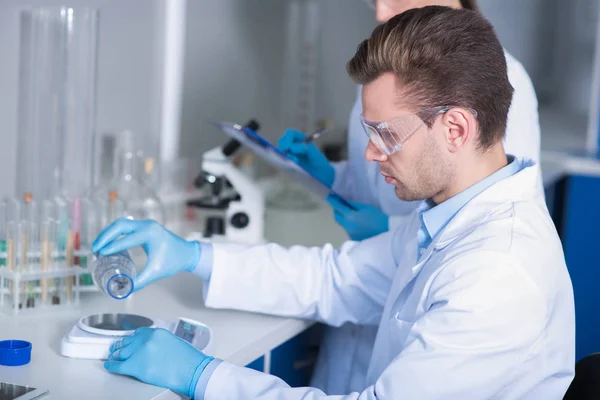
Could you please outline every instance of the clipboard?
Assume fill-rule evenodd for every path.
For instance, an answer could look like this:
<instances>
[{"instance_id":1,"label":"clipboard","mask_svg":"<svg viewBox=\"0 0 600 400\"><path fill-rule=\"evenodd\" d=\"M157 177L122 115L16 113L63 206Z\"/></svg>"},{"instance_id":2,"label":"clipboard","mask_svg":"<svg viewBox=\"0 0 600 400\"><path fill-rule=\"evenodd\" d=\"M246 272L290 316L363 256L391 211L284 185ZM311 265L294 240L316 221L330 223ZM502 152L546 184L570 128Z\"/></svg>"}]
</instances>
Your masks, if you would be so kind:
<instances>
[{"instance_id":1,"label":"clipboard","mask_svg":"<svg viewBox=\"0 0 600 400\"><path fill-rule=\"evenodd\" d=\"M227 122L210 122L216 127L230 137L236 140L266 162L273 167L278 169L291 176L302 184L319 197L324 199L329 196L334 197L349 208L355 210L355 209L347 200L325 185L272 144L249 127L244 127L238 124Z\"/></svg>"}]
</instances>

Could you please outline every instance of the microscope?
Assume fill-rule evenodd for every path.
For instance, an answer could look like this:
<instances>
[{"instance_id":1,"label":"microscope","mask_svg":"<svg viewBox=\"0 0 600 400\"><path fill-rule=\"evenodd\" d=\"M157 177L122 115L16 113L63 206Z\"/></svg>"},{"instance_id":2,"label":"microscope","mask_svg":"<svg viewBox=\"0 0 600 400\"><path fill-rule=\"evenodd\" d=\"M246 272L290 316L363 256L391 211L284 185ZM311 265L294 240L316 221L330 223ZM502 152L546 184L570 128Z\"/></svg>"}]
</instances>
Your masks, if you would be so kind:
<instances>
[{"instance_id":1,"label":"microscope","mask_svg":"<svg viewBox=\"0 0 600 400\"><path fill-rule=\"evenodd\" d=\"M221 212L219 216L214 215L207 217L202 239L206 240L253 244L264 243L264 194L262 189L251 179L242 172L233 164L232 157L241 146L239 141L232 139L224 145L212 149L203 154L202 163L202 171L193 184L199 188L210 186L210 194L205 197L187 202L188 206ZM258 121L252 120L244 126L256 132L259 128Z\"/></svg>"}]
</instances>

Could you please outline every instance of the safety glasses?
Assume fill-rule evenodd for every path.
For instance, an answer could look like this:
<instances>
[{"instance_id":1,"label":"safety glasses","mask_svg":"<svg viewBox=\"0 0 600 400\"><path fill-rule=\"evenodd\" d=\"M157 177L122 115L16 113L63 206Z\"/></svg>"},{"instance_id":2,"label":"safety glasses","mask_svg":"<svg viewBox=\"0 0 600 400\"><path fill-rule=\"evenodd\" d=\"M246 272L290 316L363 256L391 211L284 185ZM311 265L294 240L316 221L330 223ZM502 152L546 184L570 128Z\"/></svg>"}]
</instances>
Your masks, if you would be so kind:
<instances>
[{"instance_id":1,"label":"safety glasses","mask_svg":"<svg viewBox=\"0 0 600 400\"><path fill-rule=\"evenodd\" d=\"M455 106L439 106L423 110L420 114L424 116L423 119L414 113L406 114L387 121L377 122L368 121L361 115L360 119L367 135L372 143L381 151L388 156L400 150L404 143L426 123L438 116L445 113ZM470 109L474 116L477 117L477 111Z\"/></svg>"}]
</instances>

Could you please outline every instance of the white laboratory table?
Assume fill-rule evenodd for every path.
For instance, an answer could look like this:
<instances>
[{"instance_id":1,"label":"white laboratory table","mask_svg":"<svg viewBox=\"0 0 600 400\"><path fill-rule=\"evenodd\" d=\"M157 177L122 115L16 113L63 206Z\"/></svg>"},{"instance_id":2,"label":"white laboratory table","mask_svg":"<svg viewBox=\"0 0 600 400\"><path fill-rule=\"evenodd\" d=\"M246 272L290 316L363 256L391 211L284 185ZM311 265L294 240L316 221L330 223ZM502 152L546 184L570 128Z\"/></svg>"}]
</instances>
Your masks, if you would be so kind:
<instances>
[{"instance_id":1,"label":"white laboratory table","mask_svg":"<svg viewBox=\"0 0 600 400\"><path fill-rule=\"evenodd\" d=\"M44 315L9 317L0 315L0 340L13 339L27 340L33 344L32 359L28 365L16 367L0 367L0 381L49 389L49 395L43 400L92 399L180 399L173 392L143 383L129 377L113 375L105 371L101 361L63 358L59 352L61 338L80 317L97 313L116 312L132 313L169 320L186 317L206 323L212 328L214 337L211 355L239 365L246 365L303 331L310 326L311 322L235 311L209 309L204 307L201 292L201 280L190 274L182 274L154 284L122 301L116 301L100 293L88 294L82 297L81 307L74 309L51 312ZM266 238L284 245L294 244L319 245L328 242L338 245L346 238L344 231L334 223L329 206L322 205L317 210L301 212L266 210ZM175 231L185 235L192 228L179 226Z\"/></svg>"}]
</instances>

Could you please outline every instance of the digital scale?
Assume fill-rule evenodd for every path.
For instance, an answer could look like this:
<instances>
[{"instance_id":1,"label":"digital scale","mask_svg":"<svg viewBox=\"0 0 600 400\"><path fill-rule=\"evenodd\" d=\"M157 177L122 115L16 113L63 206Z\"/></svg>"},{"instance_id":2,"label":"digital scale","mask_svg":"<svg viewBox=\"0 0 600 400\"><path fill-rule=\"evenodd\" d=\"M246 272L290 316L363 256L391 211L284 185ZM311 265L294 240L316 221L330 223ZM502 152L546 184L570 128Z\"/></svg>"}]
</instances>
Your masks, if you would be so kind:
<instances>
[{"instance_id":1,"label":"digital scale","mask_svg":"<svg viewBox=\"0 0 600 400\"><path fill-rule=\"evenodd\" d=\"M137 328L145 327L156 328L163 328L191 344L198 349L206 353L210 351L212 332L208 326L200 322L185 318L180 318L174 322L170 322L157 319L151 319L140 315L115 313L106 313L87 316L80 319L62 339L60 354L70 358L106 360L109 355L109 349L112 344L126 336L133 334Z\"/></svg>"}]
</instances>

